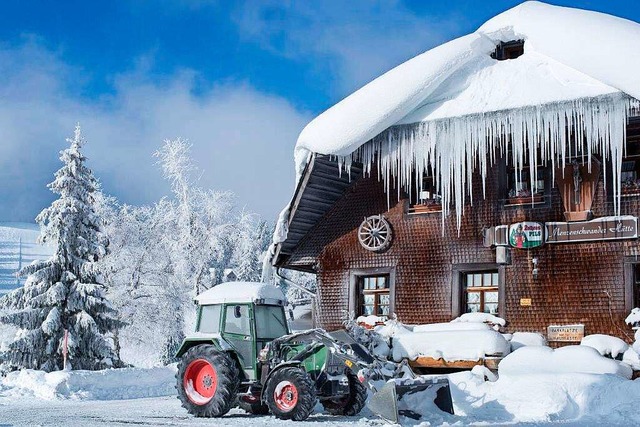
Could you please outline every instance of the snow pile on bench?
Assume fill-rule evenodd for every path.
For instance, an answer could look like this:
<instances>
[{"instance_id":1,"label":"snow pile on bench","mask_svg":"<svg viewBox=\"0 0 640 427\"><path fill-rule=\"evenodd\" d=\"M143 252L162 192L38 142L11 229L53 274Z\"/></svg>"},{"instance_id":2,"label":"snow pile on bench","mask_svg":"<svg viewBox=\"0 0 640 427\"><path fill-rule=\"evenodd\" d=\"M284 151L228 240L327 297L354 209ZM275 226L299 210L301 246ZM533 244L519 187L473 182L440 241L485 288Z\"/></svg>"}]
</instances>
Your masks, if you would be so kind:
<instances>
[{"instance_id":1,"label":"snow pile on bench","mask_svg":"<svg viewBox=\"0 0 640 427\"><path fill-rule=\"evenodd\" d=\"M546 374L571 373L614 374L628 379L632 378L632 370L629 365L604 357L596 350L587 346L575 345L554 349L547 347L539 347L529 346L521 348L507 356L499 364L499 375Z\"/></svg>"},{"instance_id":2,"label":"snow pile on bench","mask_svg":"<svg viewBox=\"0 0 640 427\"><path fill-rule=\"evenodd\" d=\"M547 342L545 338L542 334L534 332L514 332L511 336L510 342L511 344L511 350L513 351L522 347L529 346L547 346Z\"/></svg>"},{"instance_id":3,"label":"snow pile on bench","mask_svg":"<svg viewBox=\"0 0 640 427\"><path fill-rule=\"evenodd\" d=\"M286 298L280 289L272 285L264 283L248 282L227 282L216 286L202 293L196 297L196 301L201 305L212 304L218 304L226 302L252 302L260 300L285 302Z\"/></svg>"},{"instance_id":4,"label":"snow pile on bench","mask_svg":"<svg viewBox=\"0 0 640 427\"><path fill-rule=\"evenodd\" d=\"M628 344L619 338L607 335L599 334L592 334L584 337L581 341L580 345L591 347L595 349L603 356L608 356L612 358L616 358L620 355L625 353L629 347Z\"/></svg>"},{"instance_id":5,"label":"snow pile on bench","mask_svg":"<svg viewBox=\"0 0 640 427\"><path fill-rule=\"evenodd\" d=\"M10 396L31 396L47 400L58 399L99 400L117 400L152 397L175 395L175 380L176 368L174 364L166 367L157 367L148 369L134 368L111 369L98 371L87 371L83 370L46 372L28 369L12 372L2 379L1 385L5 388L1 395Z\"/></svg>"},{"instance_id":6,"label":"snow pile on bench","mask_svg":"<svg viewBox=\"0 0 640 427\"><path fill-rule=\"evenodd\" d=\"M393 360L398 361L405 359L414 360L420 357L430 357L436 359L443 359L450 362L462 360L478 360L483 359L488 355L495 355L502 356L508 354L511 347L504 337L486 324L478 323L443 323L413 326L413 331L401 324L395 324L388 322L383 326L375 327L376 332L391 339L392 355Z\"/></svg>"},{"instance_id":7,"label":"snow pile on bench","mask_svg":"<svg viewBox=\"0 0 640 427\"><path fill-rule=\"evenodd\" d=\"M507 324L505 320L497 316L487 313L476 312L472 313L465 313L461 315L461 316L451 321L454 322L481 323L486 323L494 325L498 325L503 327Z\"/></svg>"}]
</instances>

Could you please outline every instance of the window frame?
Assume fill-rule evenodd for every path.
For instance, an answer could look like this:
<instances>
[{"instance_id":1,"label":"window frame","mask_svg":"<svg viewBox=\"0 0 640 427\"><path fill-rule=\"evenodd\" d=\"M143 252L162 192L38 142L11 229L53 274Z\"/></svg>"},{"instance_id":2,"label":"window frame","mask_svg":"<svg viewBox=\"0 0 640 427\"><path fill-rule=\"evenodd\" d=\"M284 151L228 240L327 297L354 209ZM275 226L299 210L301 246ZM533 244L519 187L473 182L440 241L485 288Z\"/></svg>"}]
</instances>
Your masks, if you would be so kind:
<instances>
[{"instance_id":1,"label":"window frame","mask_svg":"<svg viewBox=\"0 0 640 427\"><path fill-rule=\"evenodd\" d=\"M458 264L452 266L452 318L458 317L465 313L467 304L466 299L467 292L465 290L466 284L464 279L465 275L491 271L498 273L498 284L497 288L498 294L498 307L497 316L504 318L506 309L505 302L505 266L494 263L472 263L470 264Z\"/></svg>"},{"instance_id":2,"label":"window frame","mask_svg":"<svg viewBox=\"0 0 640 427\"><path fill-rule=\"evenodd\" d=\"M386 276L388 284L389 304L389 318L395 311L395 268L391 267L386 268L356 269L350 270L349 291L349 313L353 313L356 318L360 315L360 311L364 304L362 303L364 294L360 288L360 283L364 278L369 277ZM372 291L372 293L383 294L388 292ZM374 311L376 306L374 304Z\"/></svg>"},{"instance_id":3,"label":"window frame","mask_svg":"<svg viewBox=\"0 0 640 427\"><path fill-rule=\"evenodd\" d=\"M425 214L442 212L442 198L440 192L438 192L436 187L435 176L429 174L425 171L422 178L422 188L423 192L427 192L434 195L428 199L420 199L419 188L414 188L408 196L409 201L408 206L407 213L412 215L417 214ZM421 200L427 200L430 202L421 202Z\"/></svg>"},{"instance_id":4,"label":"window frame","mask_svg":"<svg viewBox=\"0 0 640 427\"><path fill-rule=\"evenodd\" d=\"M502 159L499 163L500 167L499 174L504 178L500 180L499 193L499 197L505 209L520 209L527 208L532 209L549 207L551 204L553 184L551 181L552 171L550 165L545 165L538 153L538 181L541 177L544 181L544 189L542 195L538 196L521 196L509 197L509 193L512 188L512 180L515 187L515 174L518 173L516 166L509 164L512 159L510 141L506 152L502 154ZM521 172L526 177L526 181L531 189L531 183L529 180L529 163L524 163ZM525 152L525 162L529 157Z\"/></svg>"},{"instance_id":5,"label":"window frame","mask_svg":"<svg viewBox=\"0 0 640 427\"><path fill-rule=\"evenodd\" d=\"M622 159L622 174L620 178L621 180L621 197L640 197L640 116L634 116L629 118L627 126L627 137L625 143L624 157ZM635 176L632 183L625 179L625 174L630 172L635 172ZM624 170L625 163L634 162L632 170Z\"/></svg>"},{"instance_id":6,"label":"window frame","mask_svg":"<svg viewBox=\"0 0 640 427\"><path fill-rule=\"evenodd\" d=\"M624 286L625 310L628 314L634 307L640 307L640 256L626 256L623 261L624 275Z\"/></svg>"},{"instance_id":7,"label":"window frame","mask_svg":"<svg viewBox=\"0 0 640 427\"><path fill-rule=\"evenodd\" d=\"M496 315L500 300L499 289L498 282L493 286L493 277L494 273L499 283L499 274L497 269L493 269L491 270L486 270L473 272L463 273L462 279L463 283L464 303L463 308L465 313L470 313L469 308L470 303L468 297L470 293L476 293L479 295L479 299L477 303L473 303L473 305L478 305L478 313L486 313ZM485 311L486 295L488 292L497 293L496 309L496 313L490 313ZM476 275L481 275L481 286L469 286L469 278ZM491 274L491 286L487 286L484 284L485 274Z\"/></svg>"}]
</instances>

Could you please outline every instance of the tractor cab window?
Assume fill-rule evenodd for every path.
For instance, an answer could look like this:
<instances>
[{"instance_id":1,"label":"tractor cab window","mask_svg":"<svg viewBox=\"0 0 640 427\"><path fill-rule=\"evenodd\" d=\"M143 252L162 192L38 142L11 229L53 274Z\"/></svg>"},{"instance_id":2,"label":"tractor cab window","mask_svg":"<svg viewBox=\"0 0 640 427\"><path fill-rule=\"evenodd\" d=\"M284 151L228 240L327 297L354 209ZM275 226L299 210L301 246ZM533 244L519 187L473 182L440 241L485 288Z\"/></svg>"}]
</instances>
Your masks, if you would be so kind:
<instances>
[{"instance_id":1,"label":"tractor cab window","mask_svg":"<svg viewBox=\"0 0 640 427\"><path fill-rule=\"evenodd\" d=\"M250 335L251 331L250 330L249 307L246 305L230 305L226 307L226 314L224 332L245 335Z\"/></svg>"},{"instance_id":2,"label":"tractor cab window","mask_svg":"<svg viewBox=\"0 0 640 427\"><path fill-rule=\"evenodd\" d=\"M256 334L258 339L264 338L268 339L272 339L280 337L288 333L286 320L282 306L256 306L255 312Z\"/></svg>"},{"instance_id":3,"label":"tractor cab window","mask_svg":"<svg viewBox=\"0 0 640 427\"><path fill-rule=\"evenodd\" d=\"M197 331L204 333L218 333L220 330L220 323L221 305L206 305L201 307L200 315L198 325Z\"/></svg>"}]
</instances>

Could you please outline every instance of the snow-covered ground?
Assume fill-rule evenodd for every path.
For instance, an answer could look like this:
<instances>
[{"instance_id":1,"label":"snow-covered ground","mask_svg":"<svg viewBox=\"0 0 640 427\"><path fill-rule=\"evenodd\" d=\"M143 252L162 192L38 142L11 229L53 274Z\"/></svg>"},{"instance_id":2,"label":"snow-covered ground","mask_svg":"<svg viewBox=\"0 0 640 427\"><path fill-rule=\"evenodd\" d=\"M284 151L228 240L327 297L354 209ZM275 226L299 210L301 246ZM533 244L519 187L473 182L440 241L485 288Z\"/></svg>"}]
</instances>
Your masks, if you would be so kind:
<instances>
[{"instance_id":1,"label":"snow-covered ground","mask_svg":"<svg viewBox=\"0 0 640 427\"><path fill-rule=\"evenodd\" d=\"M91 372L84 371L44 373L33 371L12 374L0 381L0 425L31 426L40 425L91 426L123 426L128 425L157 426L240 426L253 425L266 426L289 425L330 425L381 426L387 425L366 409L356 417L331 416L323 412L319 404L315 412L306 422L296 423L281 421L271 416L251 416L237 408L219 420L193 418L181 407L173 389L175 367L162 368L114 370ZM637 403L640 399L640 380L631 381L617 375L577 373L523 373L503 375L495 382L484 381L482 369L448 375L456 414L429 413L418 423L409 419L403 419L403 425L511 425L525 423L529 425L631 426L640 424L640 413L637 409ZM130 398L143 395L156 397Z\"/></svg>"}]
</instances>

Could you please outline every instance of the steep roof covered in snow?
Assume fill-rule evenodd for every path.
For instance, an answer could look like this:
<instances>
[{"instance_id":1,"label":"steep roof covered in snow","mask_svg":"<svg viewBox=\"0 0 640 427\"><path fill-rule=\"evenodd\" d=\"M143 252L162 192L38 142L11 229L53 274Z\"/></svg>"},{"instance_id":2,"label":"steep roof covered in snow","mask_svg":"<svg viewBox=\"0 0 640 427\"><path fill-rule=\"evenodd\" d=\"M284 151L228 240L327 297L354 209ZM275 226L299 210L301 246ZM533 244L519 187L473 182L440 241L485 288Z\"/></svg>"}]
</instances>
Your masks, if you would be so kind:
<instances>
[{"instance_id":1,"label":"steep roof covered in snow","mask_svg":"<svg viewBox=\"0 0 640 427\"><path fill-rule=\"evenodd\" d=\"M510 135L513 166L521 169L526 163L534 180L537 176L537 151L550 165L552 172L565 164L567 151L584 153L588 163L593 152L613 161L614 210L618 212L621 164L627 116L640 113L640 79L636 78L640 63L640 24L601 13L549 5L531 0L490 19L475 32L436 47L403 63L374 80L321 114L304 128L297 141L295 155L299 184L291 203L280 216L274 237L276 245L274 261L277 265L281 250L291 251L318 221L304 213L312 210L320 218L329 208L305 205L306 181L315 176L313 161L323 155L336 162L338 168L350 171L353 165L362 165L357 175L369 175L375 166L388 191L392 180L398 183L397 187L413 192L414 178L428 171L437 178L437 189L442 198L442 222L454 205L459 228L467 196L473 200L471 173L478 169L484 182L490 164L505 147L506 135ZM524 40L524 54L515 59L499 61L490 57L500 43ZM329 183L323 188L339 196L342 190Z\"/></svg>"},{"instance_id":2,"label":"steep roof covered in snow","mask_svg":"<svg viewBox=\"0 0 640 427\"><path fill-rule=\"evenodd\" d=\"M201 305L227 303L240 303L263 302L269 304L284 304L286 300L285 296L280 289L272 285L264 283L248 282L227 282L218 285L202 293L196 297L196 301Z\"/></svg>"},{"instance_id":3,"label":"steep roof covered in snow","mask_svg":"<svg viewBox=\"0 0 640 427\"><path fill-rule=\"evenodd\" d=\"M478 112L497 111L530 105L573 100L618 91L640 99L640 79L636 78L640 65L640 24L601 13L549 5L538 2L526 2L489 20L474 33L451 41L419 55L384 74L324 112L306 126L299 136L296 148L318 153L346 156L360 146L393 125L448 116L459 116ZM525 40L525 55L517 60L498 63L489 56L500 41ZM429 109L419 112L421 106L448 102L449 110L431 117ZM513 94L514 85L520 89Z\"/></svg>"}]
</instances>

